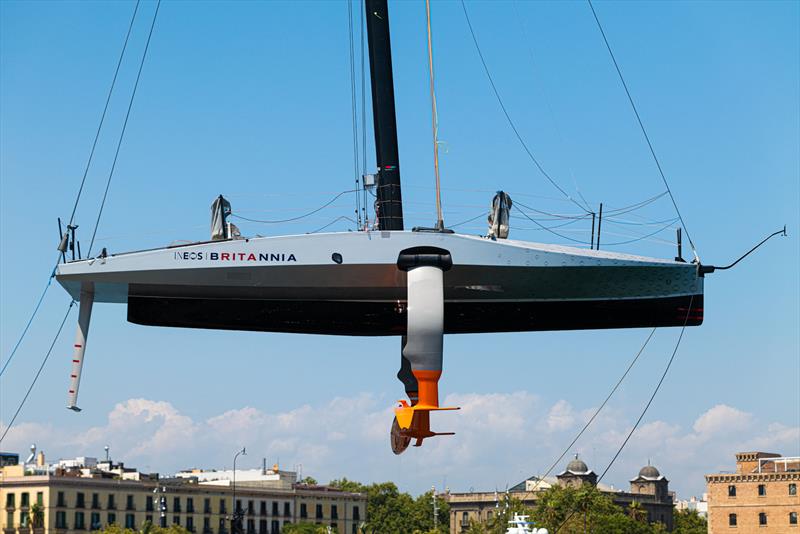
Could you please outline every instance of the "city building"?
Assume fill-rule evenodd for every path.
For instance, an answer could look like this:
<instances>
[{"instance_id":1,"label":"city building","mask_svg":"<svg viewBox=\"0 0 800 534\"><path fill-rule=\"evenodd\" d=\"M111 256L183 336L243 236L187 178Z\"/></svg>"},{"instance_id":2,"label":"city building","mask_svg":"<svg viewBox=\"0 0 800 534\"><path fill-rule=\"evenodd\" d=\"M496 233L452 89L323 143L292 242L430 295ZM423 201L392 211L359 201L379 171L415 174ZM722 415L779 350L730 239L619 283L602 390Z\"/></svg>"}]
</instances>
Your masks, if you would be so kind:
<instances>
[{"instance_id":1,"label":"city building","mask_svg":"<svg viewBox=\"0 0 800 534\"><path fill-rule=\"evenodd\" d=\"M741 452L736 455L736 473L716 473L706 475L708 502L709 533L714 534L738 532L755 532L766 531L776 534L789 533L800 534L800 524L798 520L800 513L800 497L797 490L800 485L800 457L783 457L778 454L763 452Z\"/></svg>"},{"instance_id":2,"label":"city building","mask_svg":"<svg viewBox=\"0 0 800 534\"><path fill-rule=\"evenodd\" d=\"M698 515L707 519L708 515L708 504L707 500L708 498L705 492L699 500L696 496L689 497L691 498L687 500L675 500L675 511L695 511Z\"/></svg>"},{"instance_id":3,"label":"city building","mask_svg":"<svg viewBox=\"0 0 800 534\"><path fill-rule=\"evenodd\" d=\"M276 464L271 469L237 470L235 487L232 471L189 470L167 477L144 473L110 460L100 461L92 457L83 457L46 464L41 452L34 462L2 467L0 471L0 505L5 507L0 515L1 534L80 534L113 524L137 530L146 522L164 526L173 524L185 527L189 532L201 534L231 534L235 491L236 508L241 512L240 534L279 534L287 523L307 522L328 526L340 534L357 534L366 517L366 495L341 491L327 486L298 484L296 473L280 470Z\"/></svg>"},{"instance_id":4,"label":"city building","mask_svg":"<svg viewBox=\"0 0 800 534\"><path fill-rule=\"evenodd\" d=\"M534 507L540 494L556 484L563 486L579 487L583 484L595 485L601 491L611 497L614 503L626 510L633 502L637 502L647 514L648 523L662 522L668 531L672 531L674 506L673 496L668 487L669 482L654 466L648 465L642 468L636 477L630 480L630 489L626 492L605 484L597 482L597 474L589 468L585 462L576 456L558 476L541 478L531 477L510 488L507 492L509 497L520 501L527 506ZM503 494L496 491L488 492L469 492L463 493L448 492L443 496L450 506L450 534L458 534L467 531L471 521L487 522L491 520L502 504Z\"/></svg>"}]
</instances>

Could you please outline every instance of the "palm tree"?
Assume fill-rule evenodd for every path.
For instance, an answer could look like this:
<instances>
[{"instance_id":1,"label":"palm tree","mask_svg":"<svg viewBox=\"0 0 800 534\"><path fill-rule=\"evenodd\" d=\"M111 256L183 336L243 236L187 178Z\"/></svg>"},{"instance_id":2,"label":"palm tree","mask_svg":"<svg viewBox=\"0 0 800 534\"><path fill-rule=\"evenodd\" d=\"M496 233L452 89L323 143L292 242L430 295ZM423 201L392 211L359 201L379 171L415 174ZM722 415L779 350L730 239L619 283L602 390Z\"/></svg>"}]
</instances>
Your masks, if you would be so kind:
<instances>
[{"instance_id":1,"label":"palm tree","mask_svg":"<svg viewBox=\"0 0 800 534\"><path fill-rule=\"evenodd\" d=\"M30 513L34 529L42 529L44 526L44 510L42 506L37 502L32 505Z\"/></svg>"}]
</instances>

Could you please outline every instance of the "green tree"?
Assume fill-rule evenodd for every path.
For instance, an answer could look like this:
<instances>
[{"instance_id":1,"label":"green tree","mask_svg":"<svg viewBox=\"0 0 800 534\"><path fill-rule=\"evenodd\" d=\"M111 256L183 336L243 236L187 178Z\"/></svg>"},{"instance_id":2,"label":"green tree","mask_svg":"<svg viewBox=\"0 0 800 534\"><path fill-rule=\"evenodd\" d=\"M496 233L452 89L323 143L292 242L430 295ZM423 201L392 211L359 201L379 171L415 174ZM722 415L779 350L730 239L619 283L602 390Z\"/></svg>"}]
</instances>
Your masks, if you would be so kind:
<instances>
[{"instance_id":1,"label":"green tree","mask_svg":"<svg viewBox=\"0 0 800 534\"><path fill-rule=\"evenodd\" d=\"M326 534L327 530L324 526L306 522L299 522L301 523L289 524L284 525L282 532L285 534Z\"/></svg>"},{"instance_id":2,"label":"green tree","mask_svg":"<svg viewBox=\"0 0 800 534\"><path fill-rule=\"evenodd\" d=\"M30 514L33 524L33 528L43 528L44 524L44 510L41 504L37 503L32 504Z\"/></svg>"},{"instance_id":3,"label":"green tree","mask_svg":"<svg viewBox=\"0 0 800 534\"><path fill-rule=\"evenodd\" d=\"M562 534L581 534L586 531L599 532L606 534L649 534L655 531L653 527L645 522L639 522L626 515L620 507L614 504L611 498L600 491L593 485L586 484L578 488L554 486L543 492L538 499L533 518L539 527L545 527L551 532L557 531Z\"/></svg>"},{"instance_id":4,"label":"green tree","mask_svg":"<svg viewBox=\"0 0 800 534\"><path fill-rule=\"evenodd\" d=\"M634 500L628 507L627 511L630 518L638 522L645 522L647 519L647 512L639 501Z\"/></svg>"},{"instance_id":5,"label":"green tree","mask_svg":"<svg viewBox=\"0 0 800 534\"><path fill-rule=\"evenodd\" d=\"M708 527L706 519L698 514L696 510L681 510L674 513L674 523L673 534L706 534L708 531Z\"/></svg>"},{"instance_id":6,"label":"green tree","mask_svg":"<svg viewBox=\"0 0 800 534\"><path fill-rule=\"evenodd\" d=\"M433 504L431 491L419 496L415 499L407 493L400 492L395 484L391 482L376 483L365 485L345 478L331 481L330 486L346 491L365 494L367 498L367 511L363 533L368 534L426 534L430 533L445 534L449 532L449 506L441 498L437 498L438 516L438 529L433 529Z\"/></svg>"},{"instance_id":7,"label":"green tree","mask_svg":"<svg viewBox=\"0 0 800 534\"><path fill-rule=\"evenodd\" d=\"M138 532L131 529L122 527L116 524L107 525L106 527L98 531L101 534L184 534L190 534L188 530L183 527L174 524L165 528L152 525L150 522L146 521L142 524L142 529Z\"/></svg>"},{"instance_id":8,"label":"green tree","mask_svg":"<svg viewBox=\"0 0 800 534\"><path fill-rule=\"evenodd\" d=\"M317 480L310 476L307 476L297 481L300 484L315 485L319 484Z\"/></svg>"}]
</instances>

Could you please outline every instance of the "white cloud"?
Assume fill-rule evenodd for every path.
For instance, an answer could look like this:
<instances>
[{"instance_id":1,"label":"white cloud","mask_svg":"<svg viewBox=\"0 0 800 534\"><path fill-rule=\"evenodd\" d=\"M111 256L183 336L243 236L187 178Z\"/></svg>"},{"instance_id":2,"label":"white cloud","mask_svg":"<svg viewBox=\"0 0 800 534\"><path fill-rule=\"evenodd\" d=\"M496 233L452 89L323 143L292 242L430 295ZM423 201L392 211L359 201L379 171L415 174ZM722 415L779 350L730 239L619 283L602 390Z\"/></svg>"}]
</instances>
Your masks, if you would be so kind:
<instances>
[{"instance_id":1,"label":"white cloud","mask_svg":"<svg viewBox=\"0 0 800 534\"><path fill-rule=\"evenodd\" d=\"M249 406L199 419L184 414L169 402L146 399L129 399L114 406L103 425L75 430L34 422L19 423L9 435L2 448L24 452L32 440L52 456L96 455L107 442L116 457L140 468L168 472L190 467L229 467L233 451L244 444L250 453L242 466L258 466L263 455L271 463L280 458L286 468L302 463L303 472L324 481L343 476L366 481L391 479L412 492L420 492L445 479L455 490L504 488L548 467L595 408L576 409L564 399L551 404L528 392L485 394L450 394L443 404L462 407L460 412L432 413L431 426L434 431L456 431L456 436L427 439L422 450L411 449L398 459L389 450L388 433L393 407L371 394L335 398L322 405L303 405L287 411L271 412ZM690 429L667 421L648 421L637 430L605 481L623 488L649 458L671 481L671 487L684 495L702 493L704 485L703 474L721 469L733 469L735 451L764 450L797 455L800 429L777 422L760 423L751 414L726 405L717 405L699 414ZM609 406L574 447L596 472L601 472L631 427L631 417Z\"/></svg>"}]
</instances>

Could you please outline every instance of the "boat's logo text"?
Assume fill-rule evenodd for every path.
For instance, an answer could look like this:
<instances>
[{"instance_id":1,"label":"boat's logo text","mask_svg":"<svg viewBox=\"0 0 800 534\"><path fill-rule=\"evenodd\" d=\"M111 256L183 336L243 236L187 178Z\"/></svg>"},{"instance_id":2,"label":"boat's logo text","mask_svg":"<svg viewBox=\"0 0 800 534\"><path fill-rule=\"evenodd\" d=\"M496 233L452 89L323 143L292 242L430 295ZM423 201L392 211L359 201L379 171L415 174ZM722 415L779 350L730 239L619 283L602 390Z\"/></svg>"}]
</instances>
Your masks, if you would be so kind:
<instances>
[{"instance_id":1,"label":"boat's logo text","mask_svg":"<svg viewBox=\"0 0 800 534\"><path fill-rule=\"evenodd\" d=\"M174 259L179 260L183 260L241 262L268 262L296 262L296 256L292 253L270 253L218 252L184 251L174 252Z\"/></svg>"}]
</instances>

